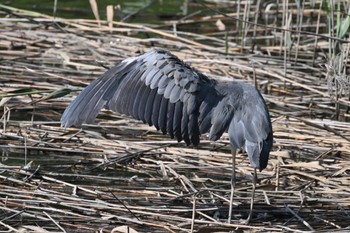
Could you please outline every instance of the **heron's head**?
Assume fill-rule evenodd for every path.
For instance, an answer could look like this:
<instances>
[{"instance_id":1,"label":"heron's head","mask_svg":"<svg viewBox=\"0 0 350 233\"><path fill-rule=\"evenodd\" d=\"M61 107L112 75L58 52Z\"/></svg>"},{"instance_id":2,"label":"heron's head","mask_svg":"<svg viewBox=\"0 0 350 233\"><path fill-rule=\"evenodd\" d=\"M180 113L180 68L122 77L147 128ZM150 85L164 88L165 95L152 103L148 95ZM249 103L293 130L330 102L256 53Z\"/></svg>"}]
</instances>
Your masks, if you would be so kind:
<instances>
[{"instance_id":1,"label":"heron's head","mask_svg":"<svg viewBox=\"0 0 350 233\"><path fill-rule=\"evenodd\" d=\"M270 133L266 139L260 142L254 142L246 141L244 147L248 155L249 160L252 167L255 168L259 169L261 171L266 168L268 163L269 155L272 145L272 133Z\"/></svg>"},{"instance_id":2,"label":"heron's head","mask_svg":"<svg viewBox=\"0 0 350 233\"><path fill-rule=\"evenodd\" d=\"M259 158L259 170L261 171L266 168L268 163L269 155L273 142L273 135L272 131L271 131L266 139L262 142L262 146Z\"/></svg>"},{"instance_id":3,"label":"heron's head","mask_svg":"<svg viewBox=\"0 0 350 233\"><path fill-rule=\"evenodd\" d=\"M244 148L248 155L251 166L257 168L261 171L266 168L268 161L273 139L272 127L269 114L263 98L257 92L250 88L251 92L247 96L251 98L244 97L235 108L228 130L230 141L233 146L237 148Z\"/></svg>"}]
</instances>

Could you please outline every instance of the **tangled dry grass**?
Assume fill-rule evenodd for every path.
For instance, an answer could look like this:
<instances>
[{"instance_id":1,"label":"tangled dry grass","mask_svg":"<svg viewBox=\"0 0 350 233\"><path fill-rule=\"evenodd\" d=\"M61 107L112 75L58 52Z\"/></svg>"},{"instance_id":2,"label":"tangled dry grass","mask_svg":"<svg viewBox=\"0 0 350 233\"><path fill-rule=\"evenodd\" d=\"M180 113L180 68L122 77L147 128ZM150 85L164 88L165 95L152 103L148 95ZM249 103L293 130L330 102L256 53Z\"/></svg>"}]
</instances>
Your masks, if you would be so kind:
<instances>
[{"instance_id":1,"label":"tangled dry grass","mask_svg":"<svg viewBox=\"0 0 350 233\"><path fill-rule=\"evenodd\" d=\"M253 51L215 36L192 33L173 32L155 27L115 22L112 28L91 20L78 20L56 19L41 15L31 15L23 11L10 12L2 8L8 16L0 19L0 105L3 110L1 114L0 145L2 153L0 168L0 229L10 232L225 232L231 230L237 232L272 232L287 231L348 232L350 223L350 129L348 109L350 103L346 97L338 96L336 100L330 98L327 88L327 70L324 65L323 51L328 47L328 40L319 39L315 50L308 36L300 36L299 46L288 51L289 59L284 59L284 46L262 45ZM217 142L209 142L204 134L199 148L187 147L182 143L177 143L148 126L127 117L103 110L94 125L86 125L81 129L62 129L59 120L63 111L78 91L106 70L102 65L110 66L128 57L147 51L152 47L166 48L200 71L217 78L244 80L254 83L260 89L268 103L273 122L275 141L268 167L259 176L253 220L250 225L241 224L240 220L248 215L251 186L251 168L244 152L238 155L238 183L235 195L234 220L231 224L226 224L231 171L229 142L227 135ZM140 34L152 35L143 39ZM349 69L349 61L344 66Z\"/></svg>"}]
</instances>

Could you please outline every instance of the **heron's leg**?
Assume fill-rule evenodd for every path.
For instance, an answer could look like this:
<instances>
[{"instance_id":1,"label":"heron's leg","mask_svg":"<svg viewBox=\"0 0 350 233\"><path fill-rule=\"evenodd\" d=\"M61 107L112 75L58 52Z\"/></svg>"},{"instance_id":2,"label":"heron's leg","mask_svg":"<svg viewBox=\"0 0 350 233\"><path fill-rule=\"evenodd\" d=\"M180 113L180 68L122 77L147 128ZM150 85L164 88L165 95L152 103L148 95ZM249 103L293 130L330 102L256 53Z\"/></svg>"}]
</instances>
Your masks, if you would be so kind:
<instances>
[{"instance_id":1,"label":"heron's leg","mask_svg":"<svg viewBox=\"0 0 350 233\"><path fill-rule=\"evenodd\" d=\"M253 213L253 209L254 201L255 193L257 178L257 173L256 168L254 168L254 172L253 179L252 184L253 182L252 193L250 207L250 211L248 217L246 221L247 225L250 221Z\"/></svg>"},{"instance_id":2,"label":"heron's leg","mask_svg":"<svg viewBox=\"0 0 350 233\"><path fill-rule=\"evenodd\" d=\"M235 169L235 159L237 151L237 149L235 147L231 146L232 162L232 167L231 184L231 190L229 208L228 223L232 222L231 221L232 215L233 195L235 187L236 178Z\"/></svg>"}]
</instances>

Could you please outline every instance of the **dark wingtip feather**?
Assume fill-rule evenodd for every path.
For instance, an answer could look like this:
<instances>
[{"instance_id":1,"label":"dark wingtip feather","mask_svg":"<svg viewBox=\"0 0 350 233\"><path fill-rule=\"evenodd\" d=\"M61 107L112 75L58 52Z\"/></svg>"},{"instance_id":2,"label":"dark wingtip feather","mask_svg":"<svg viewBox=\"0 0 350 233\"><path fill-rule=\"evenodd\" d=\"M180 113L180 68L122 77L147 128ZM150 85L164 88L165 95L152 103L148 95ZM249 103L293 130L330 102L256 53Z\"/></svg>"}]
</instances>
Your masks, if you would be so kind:
<instances>
[{"instance_id":1,"label":"dark wingtip feather","mask_svg":"<svg viewBox=\"0 0 350 233\"><path fill-rule=\"evenodd\" d=\"M136 62L134 58L129 58L131 59L127 59L115 66L110 69L98 78L92 82L78 95L67 108L64 112L61 118L61 125L64 127L68 127L73 126L80 127L84 123L89 123L93 121L96 117L101 108L105 106L106 102L110 100L117 89L124 76L125 72L131 69ZM124 73L120 71L125 71Z\"/></svg>"}]
</instances>

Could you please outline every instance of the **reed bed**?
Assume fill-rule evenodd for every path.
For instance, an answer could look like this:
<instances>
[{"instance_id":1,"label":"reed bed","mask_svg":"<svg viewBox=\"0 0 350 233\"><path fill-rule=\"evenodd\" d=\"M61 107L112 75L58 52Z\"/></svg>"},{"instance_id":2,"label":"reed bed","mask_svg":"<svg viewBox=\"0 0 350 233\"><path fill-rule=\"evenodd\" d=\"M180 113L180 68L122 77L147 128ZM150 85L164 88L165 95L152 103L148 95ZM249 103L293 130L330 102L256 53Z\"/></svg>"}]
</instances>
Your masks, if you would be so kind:
<instances>
[{"instance_id":1,"label":"reed bed","mask_svg":"<svg viewBox=\"0 0 350 233\"><path fill-rule=\"evenodd\" d=\"M309 22L309 32L318 33L322 38L290 32L294 36L299 35L297 46L286 48L285 42L271 29L264 30L251 24L243 31L246 38L255 37L264 42L253 48L248 40L235 41L235 35L229 33L225 38L220 30L203 33L170 30L167 26L216 22L220 18L226 25L231 19L222 15L166 22L162 25L141 25L115 21L112 27L104 22L98 24L95 20L61 19L26 11L16 10L1 5L0 9L5 16L0 19L0 100L1 112L0 146L2 153L0 168L0 230L8 232L229 232L272 232L289 231L350 232L350 147L349 100L346 95L331 95L327 78L330 74L325 65L324 53L330 46L327 32L326 12L315 9L303 17ZM200 71L219 79L234 79L253 83L260 89L269 106L273 123L275 140L268 167L259 176L253 219L250 225L242 224L241 220L247 217L249 210L252 170L243 150L238 156L237 181L233 210L234 218L231 224L227 223L231 171L229 139L226 133L218 142L210 142L204 134L199 147L188 147L161 134L151 127L124 116L103 109L94 124L86 124L80 129L60 127L59 119L65 108L79 91L109 67L126 58L147 51L153 47L163 48L172 52ZM253 8L250 13L235 12L231 17L242 16L251 22L257 9ZM289 10L294 17L301 14L292 3ZM305 25L299 21L297 31ZM345 71L349 69L349 62L345 61Z\"/></svg>"}]
</instances>

